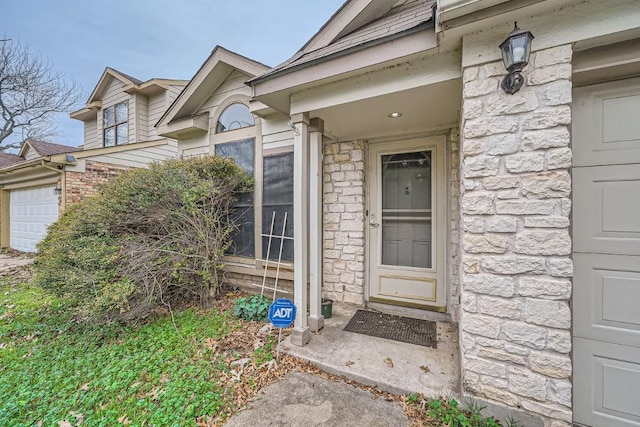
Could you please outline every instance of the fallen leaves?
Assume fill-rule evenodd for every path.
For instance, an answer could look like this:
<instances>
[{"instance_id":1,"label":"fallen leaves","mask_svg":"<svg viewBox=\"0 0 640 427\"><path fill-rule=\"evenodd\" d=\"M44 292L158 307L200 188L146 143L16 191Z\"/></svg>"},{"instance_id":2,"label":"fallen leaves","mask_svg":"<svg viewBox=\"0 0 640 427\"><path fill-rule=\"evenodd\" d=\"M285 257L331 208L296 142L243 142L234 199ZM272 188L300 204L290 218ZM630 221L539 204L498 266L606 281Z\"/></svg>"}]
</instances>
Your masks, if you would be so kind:
<instances>
[{"instance_id":1,"label":"fallen leaves","mask_svg":"<svg viewBox=\"0 0 640 427\"><path fill-rule=\"evenodd\" d=\"M420 365L420 369L426 373L429 373L430 372L430 368L427 366L423 366L425 365L421 366Z\"/></svg>"},{"instance_id":2,"label":"fallen leaves","mask_svg":"<svg viewBox=\"0 0 640 427\"><path fill-rule=\"evenodd\" d=\"M118 422L124 425L128 425L132 423L131 422L126 415L125 415L118 418Z\"/></svg>"},{"instance_id":3,"label":"fallen leaves","mask_svg":"<svg viewBox=\"0 0 640 427\"><path fill-rule=\"evenodd\" d=\"M345 364L346 366L350 366L354 364L355 362L351 360L348 360Z\"/></svg>"},{"instance_id":4,"label":"fallen leaves","mask_svg":"<svg viewBox=\"0 0 640 427\"><path fill-rule=\"evenodd\" d=\"M388 367L393 368L394 366L393 362L391 358L387 357L388 358L385 358L384 362L386 363Z\"/></svg>"}]
</instances>

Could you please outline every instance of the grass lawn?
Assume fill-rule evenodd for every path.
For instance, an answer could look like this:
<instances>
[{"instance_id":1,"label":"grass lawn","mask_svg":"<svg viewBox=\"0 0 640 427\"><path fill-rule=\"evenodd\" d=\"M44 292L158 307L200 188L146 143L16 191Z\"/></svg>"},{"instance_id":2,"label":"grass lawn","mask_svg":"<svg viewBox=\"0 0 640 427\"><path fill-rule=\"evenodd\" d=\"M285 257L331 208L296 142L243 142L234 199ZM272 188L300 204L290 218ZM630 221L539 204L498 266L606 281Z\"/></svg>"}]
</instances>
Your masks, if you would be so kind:
<instances>
[{"instance_id":1,"label":"grass lawn","mask_svg":"<svg viewBox=\"0 0 640 427\"><path fill-rule=\"evenodd\" d=\"M142 425L173 426L208 425L232 412L239 402L237 388L247 385L229 380L235 375L228 363L240 356L232 351L220 351L220 343L227 341L227 347L233 347L233 334L238 333L243 324L228 313L214 310L204 313L191 310L179 312L136 326L80 324L64 314L64 303L27 284L13 284L4 277L0 282L0 407L0 426L40 425L47 426L85 426ZM272 359L273 337L267 337L263 348L249 351L250 363L258 365Z\"/></svg>"},{"instance_id":2,"label":"grass lawn","mask_svg":"<svg viewBox=\"0 0 640 427\"><path fill-rule=\"evenodd\" d=\"M80 323L65 313L65 305L40 289L9 276L0 278L0 426L50 426L61 427L84 426L216 426L245 405L260 389L290 372L299 371L321 375L335 381L340 380L308 363L286 355L274 364L276 331L261 332L262 323L241 321L232 317L232 300L240 295L229 295L209 311L187 310L174 312L135 326L123 326L117 323L97 325ZM363 388L377 397L395 401L402 405L411 426L500 427L494 419L482 417L477 406L471 411L461 410L455 400L427 399L416 393L406 396L393 395L373 387L367 387L346 381Z\"/></svg>"}]
</instances>

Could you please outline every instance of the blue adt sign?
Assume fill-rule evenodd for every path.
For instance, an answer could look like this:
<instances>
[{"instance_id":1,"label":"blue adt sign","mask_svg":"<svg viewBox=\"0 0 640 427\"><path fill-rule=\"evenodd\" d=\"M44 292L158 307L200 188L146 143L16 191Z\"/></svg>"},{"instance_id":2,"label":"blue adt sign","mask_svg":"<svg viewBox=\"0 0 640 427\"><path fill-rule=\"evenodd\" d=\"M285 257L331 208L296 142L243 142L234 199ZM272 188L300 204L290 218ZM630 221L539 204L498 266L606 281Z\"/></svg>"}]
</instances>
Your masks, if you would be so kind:
<instances>
[{"instance_id":1,"label":"blue adt sign","mask_svg":"<svg viewBox=\"0 0 640 427\"><path fill-rule=\"evenodd\" d=\"M296 311L296 307L292 301L284 298L279 298L270 305L268 318L275 327L285 328L291 325L295 319Z\"/></svg>"}]
</instances>

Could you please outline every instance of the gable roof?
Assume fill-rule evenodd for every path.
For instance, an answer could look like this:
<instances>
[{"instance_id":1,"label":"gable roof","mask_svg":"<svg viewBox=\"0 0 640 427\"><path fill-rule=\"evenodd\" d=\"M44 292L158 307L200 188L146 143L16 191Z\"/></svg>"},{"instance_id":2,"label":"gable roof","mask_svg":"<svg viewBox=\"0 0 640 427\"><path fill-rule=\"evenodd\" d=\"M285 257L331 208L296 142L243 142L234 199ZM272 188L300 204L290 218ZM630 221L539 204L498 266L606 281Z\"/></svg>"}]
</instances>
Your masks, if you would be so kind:
<instances>
[{"instance_id":1,"label":"gable roof","mask_svg":"<svg viewBox=\"0 0 640 427\"><path fill-rule=\"evenodd\" d=\"M20 162L24 160L24 158L15 154L0 152L0 168L1 168Z\"/></svg>"},{"instance_id":2,"label":"gable roof","mask_svg":"<svg viewBox=\"0 0 640 427\"><path fill-rule=\"evenodd\" d=\"M56 154L60 154L69 153L74 151L78 151L78 147L74 147L65 145L48 142L40 140L30 139L26 139L23 144L18 154L22 161L24 156L29 149L33 149L39 156L48 156Z\"/></svg>"},{"instance_id":3,"label":"gable roof","mask_svg":"<svg viewBox=\"0 0 640 427\"><path fill-rule=\"evenodd\" d=\"M138 79L114 69L110 67L106 67L103 73L87 101L87 104L97 101L99 101L101 97L107 89L109 84L113 78L118 79L126 85L130 85L131 84L135 85L143 83Z\"/></svg>"},{"instance_id":4,"label":"gable roof","mask_svg":"<svg viewBox=\"0 0 640 427\"><path fill-rule=\"evenodd\" d=\"M229 50L219 46L215 46L211 53L187 85L156 124L156 128L175 120L193 116L201 106L235 69L240 71L252 77L265 73L270 67Z\"/></svg>"},{"instance_id":5,"label":"gable roof","mask_svg":"<svg viewBox=\"0 0 640 427\"><path fill-rule=\"evenodd\" d=\"M368 7L377 6L365 14L368 9L362 5L360 0L353 0L345 3L342 7L319 32L298 52L293 57L264 74L252 79L251 83L262 81L295 69L303 68L324 60L347 54L357 49L372 46L389 40L414 30L419 30L433 24L435 0L390 1L380 0L368 0ZM348 22L344 22L340 14L349 7L358 3L363 12ZM363 15L370 20L363 22ZM338 26L334 21L342 22Z\"/></svg>"},{"instance_id":6,"label":"gable roof","mask_svg":"<svg viewBox=\"0 0 640 427\"><path fill-rule=\"evenodd\" d=\"M152 95L160 93L165 90L170 86L186 86L189 82L184 80L153 78L146 81L142 81L136 78L107 66L106 68L88 99L85 107L69 114L71 118L85 121L95 119L97 112L102 106L101 99L113 79L121 81L124 85L123 91L127 93L141 93L147 95Z\"/></svg>"}]
</instances>

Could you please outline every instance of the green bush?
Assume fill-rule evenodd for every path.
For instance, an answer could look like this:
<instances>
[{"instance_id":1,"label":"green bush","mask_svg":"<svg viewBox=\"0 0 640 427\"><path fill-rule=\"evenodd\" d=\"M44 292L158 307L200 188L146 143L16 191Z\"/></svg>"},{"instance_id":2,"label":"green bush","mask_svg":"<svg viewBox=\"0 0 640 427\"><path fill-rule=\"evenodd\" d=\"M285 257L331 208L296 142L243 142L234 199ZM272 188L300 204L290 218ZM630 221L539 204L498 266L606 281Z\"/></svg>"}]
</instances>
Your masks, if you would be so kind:
<instances>
[{"instance_id":1,"label":"green bush","mask_svg":"<svg viewBox=\"0 0 640 427\"><path fill-rule=\"evenodd\" d=\"M268 318L269 307L271 303L270 299L261 295L253 295L246 297L241 297L234 302L234 316L238 317L244 320L266 321Z\"/></svg>"},{"instance_id":2,"label":"green bush","mask_svg":"<svg viewBox=\"0 0 640 427\"><path fill-rule=\"evenodd\" d=\"M146 316L159 306L167 306L187 300L195 300L205 306L218 288L218 271L222 265L222 256L231 243L231 237L237 226L237 215L232 208L239 194L252 188L252 180L233 160L213 156L184 160L172 160L143 169L129 170L104 186L99 194L69 207L56 223L52 225L46 238L39 244L34 266L35 280L37 284L74 304L80 314L90 317L102 316L135 319Z\"/></svg>"}]
</instances>

